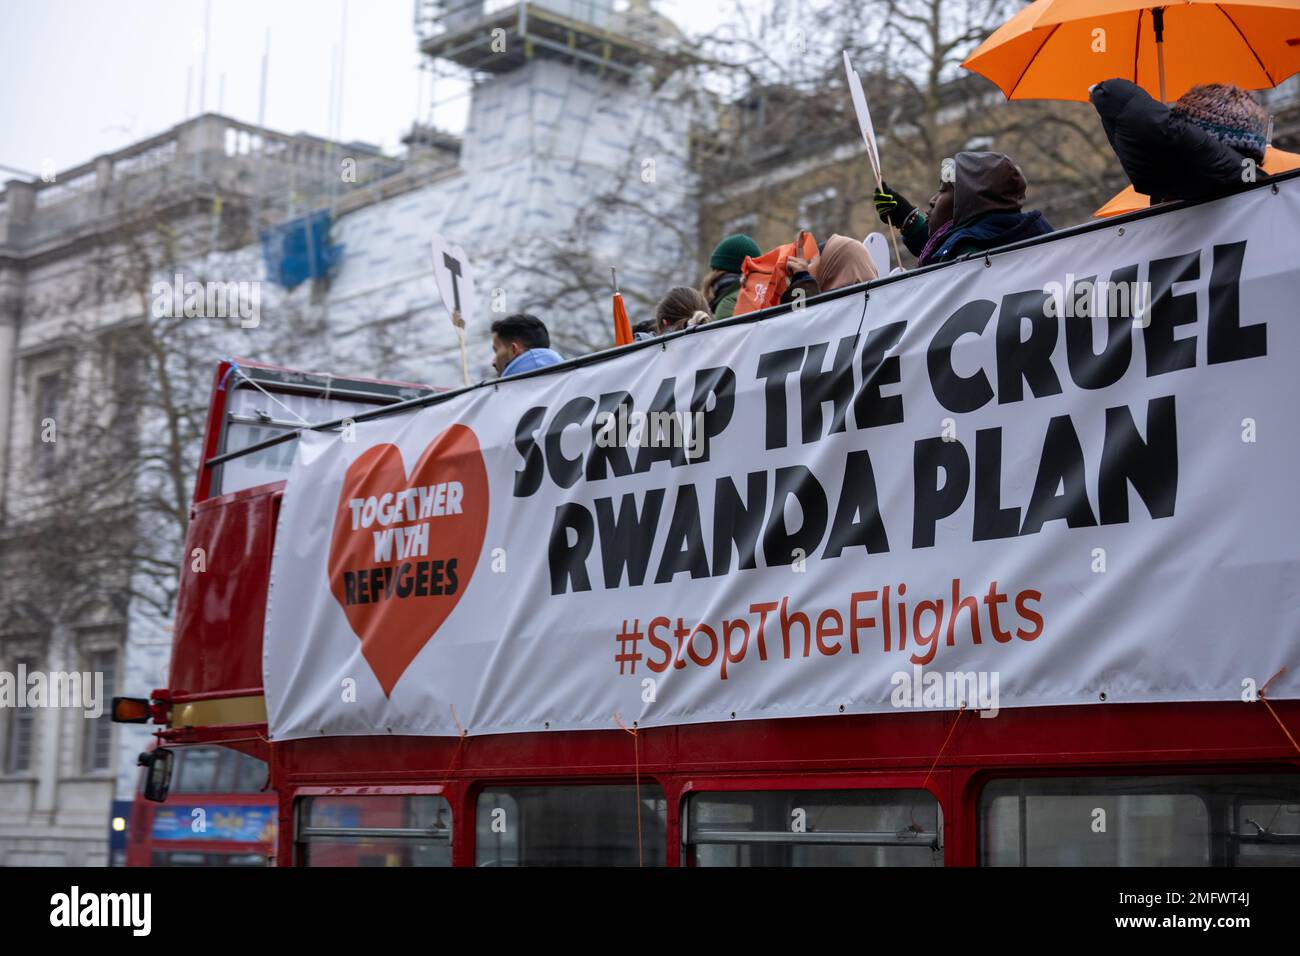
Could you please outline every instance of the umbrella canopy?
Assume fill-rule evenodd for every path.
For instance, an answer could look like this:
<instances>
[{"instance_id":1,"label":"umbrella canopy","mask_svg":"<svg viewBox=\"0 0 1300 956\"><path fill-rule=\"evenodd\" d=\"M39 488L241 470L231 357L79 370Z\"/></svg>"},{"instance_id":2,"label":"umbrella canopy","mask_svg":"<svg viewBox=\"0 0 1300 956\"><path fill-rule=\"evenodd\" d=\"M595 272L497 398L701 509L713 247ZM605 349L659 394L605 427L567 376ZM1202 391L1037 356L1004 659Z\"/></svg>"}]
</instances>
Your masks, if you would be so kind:
<instances>
[{"instance_id":1,"label":"umbrella canopy","mask_svg":"<svg viewBox=\"0 0 1300 956\"><path fill-rule=\"evenodd\" d=\"M1110 200L1093 214L1093 218L1103 218L1147 208L1150 204L1150 198L1144 194L1138 193L1134 187L1130 186ZM1300 154L1279 149L1269 146L1259 167L1268 174L1278 174L1300 168Z\"/></svg>"},{"instance_id":2,"label":"umbrella canopy","mask_svg":"<svg viewBox=\"0 0 1300 956\"><path fill-rule=\"evenodd\" d=\"M1239 3L1217 3L1206 0L1036 0L1001 26L962 63L964 67L993 81L1009 99L1053 99L1087 101L1089 86L1112 77L1128 78L1154 95L1173 100L1195 85L1214 82L1235 84L1246 89L1272 88L1300 70L1300 0L1256 0ZM1157 44L1157 25L1163 23L1163 43Z\"/></svg>"}]
</instances>

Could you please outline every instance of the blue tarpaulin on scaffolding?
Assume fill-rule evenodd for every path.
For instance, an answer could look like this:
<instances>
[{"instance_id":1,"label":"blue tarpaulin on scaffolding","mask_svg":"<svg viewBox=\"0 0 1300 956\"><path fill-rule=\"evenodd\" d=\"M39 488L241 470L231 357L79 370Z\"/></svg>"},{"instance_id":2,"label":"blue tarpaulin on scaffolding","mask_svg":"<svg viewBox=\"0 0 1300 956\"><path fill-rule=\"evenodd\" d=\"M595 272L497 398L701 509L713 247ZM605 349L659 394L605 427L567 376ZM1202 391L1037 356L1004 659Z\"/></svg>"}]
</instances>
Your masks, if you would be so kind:
<instances>
[{"instance_id":1,"label":"blue tarpaulin on scaffolding","mask_svg":"<svg viewBox=\"0 0 1300 956\"><path fill-rule=\"evenodd\" d=\"M329 210L322 210L282 223L264 230L261 237L264 259L269 278L286 288L291 289L307 279L327 277L341 257L342 247L331 244L329 237L331 218Z\"/></svg>"}]
</instances>

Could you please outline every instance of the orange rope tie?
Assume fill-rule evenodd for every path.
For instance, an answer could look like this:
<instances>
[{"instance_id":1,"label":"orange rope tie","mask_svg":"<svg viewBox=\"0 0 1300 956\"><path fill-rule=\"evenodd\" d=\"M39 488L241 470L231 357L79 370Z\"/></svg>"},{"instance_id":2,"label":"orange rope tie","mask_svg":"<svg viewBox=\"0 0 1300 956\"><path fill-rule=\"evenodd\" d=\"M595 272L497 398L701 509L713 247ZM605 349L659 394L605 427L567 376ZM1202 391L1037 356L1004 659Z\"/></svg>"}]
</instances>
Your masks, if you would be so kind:
<instances>
[{"instance_id":1,"label":"orange rope tie","mask_svg":"<svg viewBox=\"0 0 1300 956\"><path fill-rule=\"evenodd\" d=\"M1267 687L1275 679L1288 669L1284 666L1276 673L1259 689L1258 694L1259 699L1264 703L1266 707L1295 749L1300 753L1300 743L1298 743L1271 705L1266 696L1266 691Z\"/></svg>"},{"instance_id":2,"label":"orange rope tie","mask_svg":"<svg viewBox=\"0 0 1300 956\"><path fill-rule=\"evenodd\" d=\"M638 854L639 866L644 868L644 854L641 813L639 754L639 735L635 725L631 728L625 725L617 711L613 715L614 722L623 730L632 736L634 748L634 772L636 807Z\"/></svg>"},{"instance_id":3,"label":"orange rope tie","mask_svg":"<svg viewBox=\"0 0 1300 956\"><path fill-rule=\"evenodd\" d=\"M441 785L445 787L450 783L451 776L458 768L458 762L467 743L467 730L460 724L453 705L450 708L453 720L458 730L458 743Z\"/></svg>"},{"instance_id":4,"label":"orange rope tie","mask_svg":"<svg viewBox=\"0 0 1300 956\"><path fill-rule=\"evenodd\" d=\"M965 707L964 701L960 707L957 716L952 725L944 742L939 751L936 755L923 781L921 789L925 789L929 779L937 765L960 719Z\"/></svg>"}]
</instances>

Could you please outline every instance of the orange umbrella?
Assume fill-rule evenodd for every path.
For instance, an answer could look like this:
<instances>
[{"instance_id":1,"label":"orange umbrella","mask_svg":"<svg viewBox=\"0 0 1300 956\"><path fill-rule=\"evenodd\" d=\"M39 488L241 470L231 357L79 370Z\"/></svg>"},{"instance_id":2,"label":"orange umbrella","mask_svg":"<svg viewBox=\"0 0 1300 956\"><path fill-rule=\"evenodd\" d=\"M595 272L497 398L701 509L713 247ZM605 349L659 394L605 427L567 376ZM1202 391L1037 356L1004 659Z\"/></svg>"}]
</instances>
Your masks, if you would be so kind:
<instances>
[{"instance_id":1,"label":"orange umbrella","mask_svg":"<svg viewBox=\"0 0 1300 956\"><path fill-rule=\"evenodd\" d=\"M1093 214L1093 218L1103 218L1147 208L1150 203L1149 197L1136 191L1135 187L1129 186L1110 200ZM1277 174L1300 168L1300 154L1282 150L1269 146L1259 167L1268 174Z\"/></svg>"},{"instance_id":2,"label":"orange umbrella","mask_svg":"<svg viewBox=\"0 0 1300 956\"><path fill-rule=\"evenodd\" d=\"M1272 88L1300 70L1300 0L1249 0L1239 3L1217 3L1206 0L1036 0L1001 26L963 62L962 66L993 81L1009 99L1054 99L1088 101L1088 89L1099 81L1115 77L1128 78L1163 100L1175 99L1197 84L1217 82L1232 83L1247 89Z\"/></svg>"}]
</instances>

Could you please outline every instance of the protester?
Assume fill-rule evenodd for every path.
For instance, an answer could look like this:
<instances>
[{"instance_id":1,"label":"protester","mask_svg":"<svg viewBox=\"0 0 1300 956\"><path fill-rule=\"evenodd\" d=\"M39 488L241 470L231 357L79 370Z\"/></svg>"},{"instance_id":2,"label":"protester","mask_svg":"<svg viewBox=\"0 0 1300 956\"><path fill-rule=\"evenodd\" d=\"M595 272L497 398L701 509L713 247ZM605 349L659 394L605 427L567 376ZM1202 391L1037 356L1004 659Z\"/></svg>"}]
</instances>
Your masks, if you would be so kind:
<instances>
[{"instance_id":1,"label":"protester","mask_svg":"<svg viewBox=\"0 0 1300 956\"><path fill-rule=\"evenodd\" d=\"M713 317L710 311L708 302L699 290L684 286L671 289L655 307L655 326L660 335L681 330L689 325L698 325L709 321Z\"/></svg>"},{"instance_id":2,"label":"protester","mask_svg":"<svg viewBox=\"0 0 1300 956\"><path fill-rule=\"evenodd\" d=\"M900 194L884 184L873 196L881 219L899 229L909 250L916 255L920 266L952 260L973 252L980 252L1049 233L1053 229L1039 211L1022 211L1026 190L1025 176L1010 157L1002 153L963 151L955 156L953 182L944 181L930 200L928 217L920 212Z\"/></svg>"},{"instance_id":3,"label":"protester","mask_svg":"<svg viewBox=\"0 0 1300 956\"><path fill-rule=\"evenodd\" d=\"M634 341L638 341L655 337L658 335L657 326L654 319L644 319L632 327L633 337Z\"/></svg>"},{"instance_id":4,"label":"protester","mask_svg":"<svg viewBox=\"0 0 1300 956\"><path fill-rule=\"evenodd\" d=\"M1264 158L1269 122L1268 114L1247 91L1230 84L1210 84L1193 87L1171 106L1161 103L1136 84L1124 79L1110 79L1094 85L1089 94L1114 152L1136 190L1151 196L1152 204L1165 200L1200 199L1253 180L1256 165Z\"/></svg>"},{"instance_id":5,"label":"protester","mask_svg":"<svg viewBox=\"0 0 1300 956\"><path fill-rule=\"evenodd\" d=\"M837 234L831 236L824 245L820 254L810 262L799 257L791 257L787 262L787 270L790 275L789 287L782 297L782 302L794 301L802 291L804 298L835 289L857 284L878 278L878 273L870 254L862 243L854 239Z\"/></svg>"},{"instance_id":6,"label":"protester","mask_svg":"<svg viewBox=\"0 0 1300 956\"><path fill-rule=\"evenodd\" d=\"M493 366L501 377L523 373L562 362L563 358L549 347L550 339L546 326L535 316L524 313L517 313L495 321L491 325L493 356Z\"/></svg>"},{"instance_id":7,"label":"protester","mask_svg":"<svg viewBox=\"0 0 1300 956\"><path fill-rule=\"evenodd\" d=\"M762 253L754 239L745 234L734 234L723 239L714 249L709 261L710 270L699 290L706 300L706 306L716 319L728 318L732 315L741 287L743 262L748 255L757 259Z\"/></svg>"}]
</instances>

